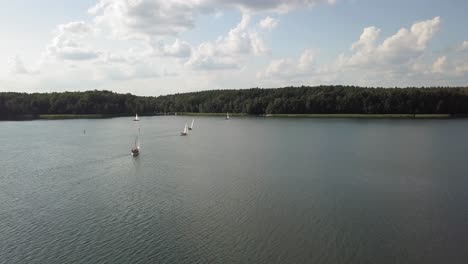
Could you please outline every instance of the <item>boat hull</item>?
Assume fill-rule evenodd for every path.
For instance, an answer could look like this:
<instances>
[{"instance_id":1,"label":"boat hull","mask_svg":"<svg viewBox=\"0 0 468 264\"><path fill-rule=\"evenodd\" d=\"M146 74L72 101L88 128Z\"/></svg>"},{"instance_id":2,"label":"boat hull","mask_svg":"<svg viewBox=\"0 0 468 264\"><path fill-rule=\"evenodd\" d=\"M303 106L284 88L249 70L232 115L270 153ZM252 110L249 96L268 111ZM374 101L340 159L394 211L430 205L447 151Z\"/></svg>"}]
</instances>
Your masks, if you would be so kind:
<instances>
[{"instance_id":1,"label":"boat hull","mask_svg":"<svg viewBox=\"0 0 468 264\"><path fill-rule=\"evenodd\" d=\"M187 133L181 132L181 134L179 135L183 136L187 136L189 134Z\"/></svg>"},{"instance_id":2,"label":"boat hull","mask_svg":"<svg viewBox=\"0 0 468 264\"><path fill-rule=\"evenodd\" d=\"M140 153L139 152L139 148L135 149L132 149L131 151L131 155L134 157L138 156Z\"/></svg>"}]
</instances>

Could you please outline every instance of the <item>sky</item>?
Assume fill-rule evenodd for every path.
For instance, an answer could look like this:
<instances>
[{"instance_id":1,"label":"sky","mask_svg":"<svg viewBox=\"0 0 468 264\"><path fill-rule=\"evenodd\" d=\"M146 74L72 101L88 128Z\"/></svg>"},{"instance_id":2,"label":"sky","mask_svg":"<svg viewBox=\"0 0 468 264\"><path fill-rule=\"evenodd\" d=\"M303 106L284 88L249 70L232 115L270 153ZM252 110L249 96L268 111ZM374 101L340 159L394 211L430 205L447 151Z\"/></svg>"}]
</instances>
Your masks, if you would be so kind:
<instances>
[{"instance_id":1,"label":"sky","mask_svg":"<svg viewBox=\"0 0 468 264\"><path fill-rule=\"evenodd\" d=\"M468 86L468 80L468 0L235 0L88 0L74 1L52 0L32 1L28 0L0 1L0 91L37 92L104 90L150 96L214 89L239 89L257 87L276 87L310 85L356 85L369 87L448 86Z\"/></svg>"}]
</instances>

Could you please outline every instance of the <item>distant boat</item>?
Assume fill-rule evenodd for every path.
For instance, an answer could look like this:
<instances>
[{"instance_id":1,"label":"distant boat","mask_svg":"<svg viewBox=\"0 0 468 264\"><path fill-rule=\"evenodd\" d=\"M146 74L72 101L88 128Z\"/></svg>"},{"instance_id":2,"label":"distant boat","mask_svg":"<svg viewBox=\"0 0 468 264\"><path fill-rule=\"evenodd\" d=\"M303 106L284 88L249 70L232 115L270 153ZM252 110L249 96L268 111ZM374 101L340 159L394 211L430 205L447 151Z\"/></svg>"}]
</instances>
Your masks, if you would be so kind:
<instances>
[{"instance_id":1,"label":"distant boat","mask_svg":"<svg viewBox=\"0 0 468 264\"><path fill-rule=\"evenodd\" d=\"M140 152L140 147L138 141L138 137L136 137L135 140L135 142L131 150L131 155L134 157L138 156Z\"/></svg>"},{"instance_id":2,"label":"distant boat","mask_svg":"<svg viewBox=\"0 0 468 264\"><path fill-rule=\"evenodd\" d=\"M133 121L140 121L137 113Z\"/></svg>"},{"instance_id":3,"label":"distant boat","mask_svg":"<svg viewBox=\"0 0 468 264\"><path fill-rule=\"evenodd\" d=\"M226 120L229 120L230 119L229 114L227 111Z\"/></svg>"},{"instance_id":4,"label":"distant boat","mask_svg":"<svg viewBox=\"0 0 468 264\"><path fill-rule=\"evenodd\" d=\"M193 128L194 123L194 119L192 119L192 123L191 124L189 128L188 126L188 130L192 130Z\"/></svg>"},{"instance_id":5,"label":"distant boat","mask_svg":"<svg viewBox=\"0 0 468 264\"><path fill-rule=\"evenodd\" d=\"M186 122L183 132L182 131L180 135L183 136L187 136L188 134L188 126Z\"/></svg>"}]
</instances>

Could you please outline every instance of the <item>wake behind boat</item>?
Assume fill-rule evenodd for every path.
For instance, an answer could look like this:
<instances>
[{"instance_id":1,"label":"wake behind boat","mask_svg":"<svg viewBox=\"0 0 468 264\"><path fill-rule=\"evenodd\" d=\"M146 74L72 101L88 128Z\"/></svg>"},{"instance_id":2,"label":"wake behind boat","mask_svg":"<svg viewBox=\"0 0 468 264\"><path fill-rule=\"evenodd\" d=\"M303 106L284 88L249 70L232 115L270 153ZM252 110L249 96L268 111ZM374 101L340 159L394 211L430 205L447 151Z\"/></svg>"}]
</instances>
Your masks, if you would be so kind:
<instances>
[{"instance_id":1,"label":"wake behind boat","mask_svg":"<svg viewBox=\"0 0 468 264\"><path fill-rule=\"evenodd\" d=\"M182 131L180 135L183 136L187 136L188 134L188 126L186 122L183 132Z\"/></svg>"}]
</instances>

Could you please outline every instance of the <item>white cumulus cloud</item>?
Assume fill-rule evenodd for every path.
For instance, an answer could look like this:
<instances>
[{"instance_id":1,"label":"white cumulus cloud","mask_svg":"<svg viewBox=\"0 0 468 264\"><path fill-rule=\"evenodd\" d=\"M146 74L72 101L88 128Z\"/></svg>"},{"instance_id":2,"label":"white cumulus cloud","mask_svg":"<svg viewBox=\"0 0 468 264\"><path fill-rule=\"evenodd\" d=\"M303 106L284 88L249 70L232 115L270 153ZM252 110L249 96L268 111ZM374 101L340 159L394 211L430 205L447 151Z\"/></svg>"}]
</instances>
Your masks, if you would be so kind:
<instances>
[{"instance_id":1,"label":"white cumulus cloud","mask_svg":"<svg viewBox=\"0 0 468 264\"><path fill-rule=\"evenodd\" d=\"M447 57L445 56L441 56L436 60L432 66L432 72L435 73L443 73L446 71L447 67Z\"/></svg>"},{"instance_id":2,"label":"white cumulus cloud","mask_svg":"<svg viewBox=\"0 0 468 264\"><path fill-rule=\"evenodd\" d=\"M348 66L373 67L395 65L399 67L403 64L407 63L421 55L426 49L429 42L440 28L441 20L439 16L435 18L413 24L410 29L402 28L395 34L387 38L380 44L377 43L380 36L381 30L375 27L371 27L365 28L359 40L352 45L353 54L349 56L342 55L339 59L340 66Z\"/></svg>"},{"instance_id":3,"label":"white cumulus cloud","mask_svg":"<svg viewBox=\"0 0 468 264\"><path fill-rule=\"evenodd\" d=\"M184 1L168 0L100 0L96 5L89 10L89 13L95 16L95 23L108 26L116 35L123 37L143 37L173 35L194 28L194 20L197 14L202 11L199 1L191 0Z\"/></svg>"},{"instance_id":4,"label":"white cumulus cloud","mask_svg":"<svg viewBox=\"0 0 468 264\"><path fill-rule=\"evenodd\" d=\"M270 18L272 17L268 16L267 17L260 21L259 24L260 28L265 29L270 31L277 27L279 22L278 19Z\"/></svg>"},{"instance_id":5,"label":"white cumulus cloud","mask_svg":"<svg viewBox=\"0 0 468 264\"><path fill-rule=\"evenodd\" d=\"M346 83L360 85L380 86L411 85L421 83L425 85L429 83L436 84L443 84L445 79L449 76L455 77L457 73L459 78L453 78L454 81L460 81L463 74L468 68L465 63L449 60L449 56L441 56L435 59L429 49L430 43L440 28L442 20L439 16L428 20L416 22L408 28L402 28L394 34L387 37L382 36L382 30L374 26L365 28L357 41L351 45L350 53L341 53L335 61L327 64L317 65L315 61L315 53L308 49L298 58L285 58L271 61L264 70L257 73L257 78L273 84L304 83L304 82L321 84Z\"/></svg>"},{"instance_id":6,"label":"white cumulus cloud","mask_svg":"<svg viewBox=\"0 0 468 264\"><path fill-rule=\"evenodd\" d=\"M464 51L468 51L468 41L464 41L460 46L459 50Z\"/></svg>"},{"instance_id":7,"label":"white cumulus cloud","mask_svg":"<svg viewBox=\"0 0 468 264\"><path fill-rule=\"evenodd\" d=\"M47 55L60 59L65 60L75 61L86 60L90 60L98 58L100 54L100 52L87 47L79 41L84 37L93 33L93 28L85 22L80 21L76 21L65 24L59 25L56 30L56 34L47 48Z\"/></svg>"},{"instance_id":8,"label":"white cumulus cloud","mask_svg":"<svg viewBox=\"0 0 468 264\"><path fill-rule=\"evenodd\" d=\"M256 76L260 79L281 79L290 80L314 75L314 63L316 54L317 53L310 49L306 49L308 50L303 51L298 59L286 58L271 61L264 71L259 72Z\"/></svg>"},{"instance_id":9,"label":"white cumulus cloud","mask_svg":"<svg viewBox=\"0 0 468 264\"><path fill-rule=\"evenodd\" d=\"M205 2L210 4L214 4L239 7L238 8L252 12L265 11L270 11L282 13L285 13L298 8L305 7L310 7L314 6L318 4L328 4L332 5L336 3L336 0L209 0Z\"/></svg>"},{"instance_id":10,"label":"white cumulus cloud","mask_svg":"<svg viewBox=\"0 0 468 264\"><path fill-rule=\"evenodd\" d=\"M231 29L226 36L220 36L215 42L205 42L200 44L195 50L186 65L196 69L204 69L208 70L217 69L226 69L239 68L237 62L242 56L253 55L258 55L265 54L268 50L263 40L258 33L254 30L249 29L249 25L251 19L250 15L244 14L241 21L235 28Z\"/></svg>"},{"instance_id":11,"label":"white cumulus cloud","mask_svg":"<svg viewBox=\"0 0 468 264\"><path fill-rule=\"evenodd\" d=\"M158 43L155 48L155 52L157 55L164 56L183 58L185 58L190 57L191 53L191 48L190 44L184 41L177 39L176 39L173 44L168 45L166 44Z\"/></svg>"},{"instance_id":12,"label":"white cumulus cloud","mask_svg":"<svg viewBox=\"0 0 468 264\"><path fill-rule=\"evenodd\" d=\"M248 13L266 11L285 12L302 7L309 7L319 4L334 4L336 0L99 0L97 4L90 8L88 12L95 17L95 23L107 26L114 34L125 38L132 37L151 38L170 35L176 35L180 33L194 28L196 19L198 15L209 13L219 14L219 10L225 8L236 8L244 13Z\"/></svg>"},{"instance_id":13,"label":"white cumulus cloud","mask_svg":"<svg viewBox=\"0 0 468 264\"><path fill-rule=\"evenodd\" d=\"M9 72L12 74L26 75L37 74L38 72L37 70L33 70L26 67L23 62L22 60L19 56L15 56L9 60Z\"/></svg>"}]
</instances>

